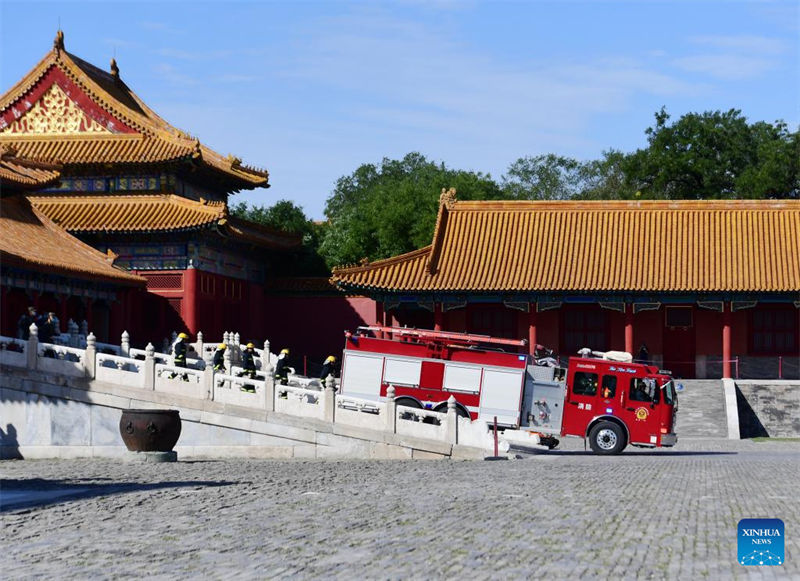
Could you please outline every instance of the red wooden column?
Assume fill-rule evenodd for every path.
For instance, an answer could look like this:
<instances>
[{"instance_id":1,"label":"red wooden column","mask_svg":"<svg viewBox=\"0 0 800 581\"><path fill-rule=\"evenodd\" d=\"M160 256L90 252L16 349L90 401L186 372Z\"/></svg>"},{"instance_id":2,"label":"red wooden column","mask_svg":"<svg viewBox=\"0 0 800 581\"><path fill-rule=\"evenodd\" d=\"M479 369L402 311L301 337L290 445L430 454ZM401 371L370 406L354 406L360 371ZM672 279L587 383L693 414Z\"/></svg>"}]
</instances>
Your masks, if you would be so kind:
<instances>
[{"instance_id":1,"label":"red wooden column","mask_svg":"<svg viewBox=\"0 0 800 581\"><path fill-rule=\"evenodd\" d=\"M730 302L727 302L723 304L723 309L722 342L722 359L723 357L722 374L723 378L732 378L731 369L731 306Z\"/></svg>"},{"instance_id":2,"label":"red wooden column","mask_svg":"<svg viewBox=\"0 0 800 581\"><path fill-rule=\"evenodd\" d=\"M68 301L69 295L65 295L61 295L60 304L60 311L58 315L59 316L61 332L68 332Z\"/></svg>"},{"instance_id":3,"label":"red wooden column","mask_svg":"<svg viewBox=\"0 0 800 581\"><path fill-rule=\"evenodd\" d=\"M184 321L188 329L189 335L195 335L197 331L197 301L198 287L197 282L198 276L198 272L196 268L188 268L184 271L183 314Z\"/></svg>"},{"instance_id":4,"label":"red wooden column","mask_svg":"<svg viewBox=\"0 0 800 581\"><path fill-rule=\"evenodd\" d=\"M443 331L443 310L442 303L434 303L434 331Z\"/></svg>"},{"instance_id":5,"label":"red wooden column","mask_svg":"<svg viewBox=\"0 0 800 581\"><path fill-rule=\"evenodd\" d=\"M376 325L380 326L384 326L385 322L385 315L383 306L383 302L375 300L375 315ZM383 338L383 331L376 334L378 338Z\"/></svg>"},{"instance_id":6,"label":"red wooden column","mask_svg":"<svg viewBox=\"0 0 800 581\"><path fill-rule=\"evenodd\" d=\"M537 318L536 303L532 301L529 305L528 332L529 354L533 356L538 342L537 335Z\"/></svg>"},{"instance_id":7,"label":"red wooden column","mask_svg":"<svg viewBox=\"0 0 800 581\"><path fill-rule=\"evenodd\" d=\"M634 355L633 328L634 317L633 312L633 305L626 303L625 306L625 351Z\"/></svg>"}]
</instances>

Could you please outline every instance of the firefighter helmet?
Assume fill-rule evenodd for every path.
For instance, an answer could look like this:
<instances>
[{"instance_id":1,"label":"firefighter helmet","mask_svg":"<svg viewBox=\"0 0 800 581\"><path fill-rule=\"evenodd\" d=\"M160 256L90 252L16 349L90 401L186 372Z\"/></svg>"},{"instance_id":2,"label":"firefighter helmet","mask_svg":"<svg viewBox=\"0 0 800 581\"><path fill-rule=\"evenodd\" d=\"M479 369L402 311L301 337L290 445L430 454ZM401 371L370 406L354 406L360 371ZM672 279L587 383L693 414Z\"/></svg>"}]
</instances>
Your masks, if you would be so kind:
<instances>
[{"instance_id":1,"label":"firefighter helmet","mask_svg":"<svg viewBox=\"0 0 800 581\"><path fill-rule=\"evenodd\" d=\"M290 355L289 354L290 352L288 348L285 348L281 350L280 354Z\"/></svg>"},{"instance_id":2,"label":"firefighter helmet","mask_svg":"<svg viewBox=\"0 0 800 581\"><path fill-rule=\"evenodd\" d=\"M227 349L225 348L227 347L225 343L221 343L218 345L218 349L223 350Z\"/></svg>"},{"instance_id":3,"label":"firefighter helmet","mask_svg":"<svg viewBox=\"0 0 800 581\"><path fill-rule=\"evenodd\" d=\"M188 335L185 333L182 332L178 334L178 338L184 339L188 339Z\"/></svg>"},{"instance_id":4,"label":"firefighter helmet","mask_svg":"<svg viewBox=\"0 0 800 581\"><path fill-rule=\"evenodd\" d=\"M325 363L335 363L336 359L336 357L331 355L326 358Z\"/></svg>"},{"instance_id":5,"label":"firefighter helmet","mask_svg":"<svg viewBox=\"0 0 800 581\"><path fill-rule=\"evenodd\" d=\"M252 342L248 342L250 343L247 343L246 348L251 349L255 348L254 347L254 344Z\"/></svg>"}]
</instances>

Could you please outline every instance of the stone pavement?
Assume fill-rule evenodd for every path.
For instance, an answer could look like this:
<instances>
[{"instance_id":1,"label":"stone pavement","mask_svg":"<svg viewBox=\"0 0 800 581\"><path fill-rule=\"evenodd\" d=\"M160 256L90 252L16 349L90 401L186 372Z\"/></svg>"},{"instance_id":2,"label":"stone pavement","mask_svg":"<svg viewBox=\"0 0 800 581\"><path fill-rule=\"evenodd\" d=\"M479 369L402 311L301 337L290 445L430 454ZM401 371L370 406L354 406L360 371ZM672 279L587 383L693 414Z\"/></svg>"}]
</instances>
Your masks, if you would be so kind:
<instances>
[{"instance_id":1,"label":"stone pavement","mask_svg":"<svg viewBox=\"0 0 800 581\"><path fill-rule=\"evenodd\" d=\"M681 442L676 450L641 451L634 449L614 458L584 454L582 442L568 442L563 451L500 462L469 461L182 461L171 464L127 464L110 460L50 460L1 462L0 567L4 579L41 578L109 579L125 577L239 579L432 579L468 577L472 579L603 579L800 579L800 442L743 442L694 440ZM743 567L736 563L738 520L749 517L781 518L785 523L786 563L780 567Z\"/></svg>"}]
</instances>

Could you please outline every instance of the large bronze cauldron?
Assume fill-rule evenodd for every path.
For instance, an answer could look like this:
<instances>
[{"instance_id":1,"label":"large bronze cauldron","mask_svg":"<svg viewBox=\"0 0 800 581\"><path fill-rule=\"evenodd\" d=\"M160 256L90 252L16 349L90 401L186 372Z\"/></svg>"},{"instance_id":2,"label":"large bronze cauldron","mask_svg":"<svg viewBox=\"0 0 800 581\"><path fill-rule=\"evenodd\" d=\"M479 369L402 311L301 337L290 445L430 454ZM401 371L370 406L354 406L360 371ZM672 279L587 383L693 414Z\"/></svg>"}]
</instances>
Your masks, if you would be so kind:
<instances>
[{"instance_id":1,"label":"large bronze cauldron","mask_svg":"<svg viewBox=\"0 0 800 581\"><path fill-rule=\"evenodd\" d=\"M179 438L181 431L181 421L178 410L138 409L123 410L119 426L122 438L128 450L136 452L167 452L172 450Z\"/></svg>"}]
</instances>

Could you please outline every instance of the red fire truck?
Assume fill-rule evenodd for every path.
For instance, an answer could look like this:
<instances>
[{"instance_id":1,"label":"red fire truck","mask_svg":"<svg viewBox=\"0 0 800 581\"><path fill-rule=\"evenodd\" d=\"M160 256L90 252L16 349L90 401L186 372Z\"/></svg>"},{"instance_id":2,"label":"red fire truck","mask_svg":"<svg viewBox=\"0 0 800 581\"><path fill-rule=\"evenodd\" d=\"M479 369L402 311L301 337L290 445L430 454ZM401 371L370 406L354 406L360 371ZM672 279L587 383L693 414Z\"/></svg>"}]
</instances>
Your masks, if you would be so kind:
<instances>
[{"instance_id":1,"label":"red fire truck","mask_svg":"<svg viewBox=\"0 0 800 581\"><path fill-rule=\"evenodd\" d=\"M527 341L502 339L479 335L370 325L346 334L341 377L341 393L377 402L386 396L387 386L393 385L398 405L446 412L448 398L454 395L458 415L497 423L503 429L528 431L538 435L541 443L552 448L558 444L557 436L575 436L587 439L593 451L600 454L617 454L628 445L647 447L673 446L678 441L674 430L677 407L676 391L670 373L651 366L632 362L630 354L618 352L599 353L583 349L580 356L570 357L567 368L539 365L525 350Z\"/></svg>"}]
</instances>

